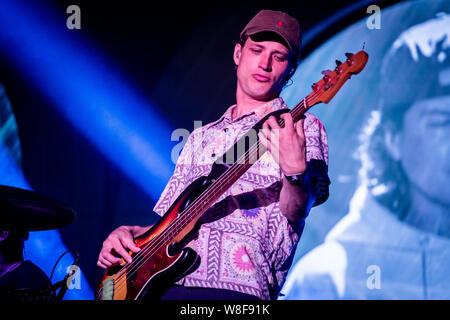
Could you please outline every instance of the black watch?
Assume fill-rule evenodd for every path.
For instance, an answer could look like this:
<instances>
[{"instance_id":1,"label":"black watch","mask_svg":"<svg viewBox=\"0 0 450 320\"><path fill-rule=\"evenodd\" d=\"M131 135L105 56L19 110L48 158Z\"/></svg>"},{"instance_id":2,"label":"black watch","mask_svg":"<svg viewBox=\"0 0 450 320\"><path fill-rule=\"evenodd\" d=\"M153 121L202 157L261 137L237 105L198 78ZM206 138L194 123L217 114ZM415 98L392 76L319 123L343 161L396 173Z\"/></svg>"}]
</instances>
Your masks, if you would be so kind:
<instances>
[{"instance_id":1,"label":"black watch","mask_svg":"<svg viewBox=\"0 0 450 320\"><path fill-rule=\"evenodd\" d=\"M291 183L297 185L302 185L304 182L306 174L306 170L305 172L301 174L289 175L285 175L286 179Z\"/></svg>"}]
</instances>

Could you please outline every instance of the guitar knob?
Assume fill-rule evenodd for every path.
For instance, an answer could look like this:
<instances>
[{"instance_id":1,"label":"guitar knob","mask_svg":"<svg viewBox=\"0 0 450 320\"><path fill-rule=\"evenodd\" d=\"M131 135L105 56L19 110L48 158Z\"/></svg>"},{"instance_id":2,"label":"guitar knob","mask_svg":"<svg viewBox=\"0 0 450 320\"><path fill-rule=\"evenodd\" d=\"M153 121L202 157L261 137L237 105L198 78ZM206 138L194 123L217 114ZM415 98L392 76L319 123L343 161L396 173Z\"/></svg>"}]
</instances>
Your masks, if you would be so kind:
<instances>
[{"instance_id":1,"label":"guitar knob","mask_svg":"<svg viewBox=\"0 0 450 320\"><path fill-rule=\"evenodd\" d=\"M347 58L348 59L349 59L355 54L351 53L345 53L345 55Z\"/></svg>"},{"instance_id":2,"label":"guitar knob","mask_svg":"<svg viewBox=\"0 0 450 320\"><path fill-rule=\"evenodd\" d=\"M318 86L315 82L312 86L313 91L316 92L319 90Z\"/></svg>"},{"instance_id":3,"label":"guitar knob","mask_svg":"<svg viewBox=\"0 0 450 320\"><path fill-rule=\"evenodd\" d=\"M337 66L339 66L343 63L339 60L337 60L335 61Z\"/></svg>"},{"instance_id":4,"label":"guitar knob","mask_svg":"<svg viewBox=\"0 0 450 320\"><path fill-rule=\"evenodd\" d=\"M326 76L330 74L332 72L329 70L325 70L321 72L322 74L322 75Z\"/></svg>"}]
</instances>

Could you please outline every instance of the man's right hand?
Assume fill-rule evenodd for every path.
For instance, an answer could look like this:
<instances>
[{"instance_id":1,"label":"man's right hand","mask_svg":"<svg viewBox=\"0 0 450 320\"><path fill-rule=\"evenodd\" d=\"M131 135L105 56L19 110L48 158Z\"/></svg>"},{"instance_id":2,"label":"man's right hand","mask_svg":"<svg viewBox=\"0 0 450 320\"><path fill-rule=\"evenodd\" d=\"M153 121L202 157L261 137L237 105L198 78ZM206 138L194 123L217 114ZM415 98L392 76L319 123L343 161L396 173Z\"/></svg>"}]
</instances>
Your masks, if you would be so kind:
<instances>
[{"instance_id":1,"label":"man's right hand","mask_svg":"<svg viewBox=\"0 0 450 320\"><path fill-rule=\"evenodd\" d=\"M98 258L97 265L102 268L106 269L112 266L120 264L122 260L119 256L123 257L127 263L131 263L132 259L128 251L129 250L134 253L141 251L139 247L135 245L134 238L146 232L151 227L129 226L121 226L113 231L104 242Z\"/></svg>"}]
</instances>

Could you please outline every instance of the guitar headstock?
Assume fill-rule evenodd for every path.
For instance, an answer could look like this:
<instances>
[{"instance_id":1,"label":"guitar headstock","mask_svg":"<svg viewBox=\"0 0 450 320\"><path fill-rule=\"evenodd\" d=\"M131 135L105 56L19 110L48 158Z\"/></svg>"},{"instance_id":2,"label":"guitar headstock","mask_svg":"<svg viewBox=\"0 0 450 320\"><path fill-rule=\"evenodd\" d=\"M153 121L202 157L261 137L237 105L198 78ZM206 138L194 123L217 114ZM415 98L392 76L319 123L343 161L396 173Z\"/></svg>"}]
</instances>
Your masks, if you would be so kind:
<instances>
[{"instance_id":1,"label":"guitar headstock","mask_svg":"<svg viewBox=\"0 0 450 320\"><path fill-rule=\"evenodd\" d=\"M357 74L363 70L368 60L368 54L362 50L355 54L350 53L346 53L347 60L343 63L336 59L336 67L333 71L329 70L322 71L323 77L321 80L312 85L313 90L308 96L307 103L309 108L310 107L320 102L327 103L332 99L342 86L353 74Z\"/></svg>"}]
</instances>

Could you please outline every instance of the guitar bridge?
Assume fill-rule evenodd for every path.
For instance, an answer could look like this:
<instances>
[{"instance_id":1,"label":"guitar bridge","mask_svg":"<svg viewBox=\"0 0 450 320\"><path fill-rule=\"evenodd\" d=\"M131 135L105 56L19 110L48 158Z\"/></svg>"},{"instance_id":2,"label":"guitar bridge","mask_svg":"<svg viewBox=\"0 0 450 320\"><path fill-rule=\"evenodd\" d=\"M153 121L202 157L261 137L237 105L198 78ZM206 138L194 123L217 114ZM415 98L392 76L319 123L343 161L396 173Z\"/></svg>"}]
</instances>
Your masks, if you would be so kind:
<instances>
[{"instance_id":1,"label":"guitar bridge","mask_svg":"<svg viewBox=\"0 0 450 320\"><path fill-rule=\"evenodd\" d=\"M103 287L102 288L102 295L101 300L113 300L114 292L114 279L112 278L106 278L102 283Z\"/></svg>"}]
</instances>

